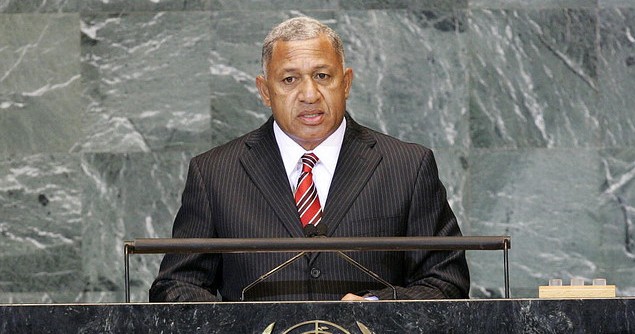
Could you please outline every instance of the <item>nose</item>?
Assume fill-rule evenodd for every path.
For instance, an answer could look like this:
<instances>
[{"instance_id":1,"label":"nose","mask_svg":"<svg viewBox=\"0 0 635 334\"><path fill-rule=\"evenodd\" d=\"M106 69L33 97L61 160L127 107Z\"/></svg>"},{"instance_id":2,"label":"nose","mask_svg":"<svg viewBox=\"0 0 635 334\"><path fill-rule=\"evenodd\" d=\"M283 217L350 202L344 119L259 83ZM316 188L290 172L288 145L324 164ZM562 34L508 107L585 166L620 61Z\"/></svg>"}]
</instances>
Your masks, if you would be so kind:
<instances>
[{"instance_id":1,"label":"nose","mask_svg":"<svg viewBox=\"0 0 635 334\"><path fill-rule=\"evenodd\" d=\"M299 96L300 102L308 103L312 104L319 100L320 93L317 85L313 78L308 78L302 81L300 87L299 86L300 91Z\"/></svg>"}]
</instances>

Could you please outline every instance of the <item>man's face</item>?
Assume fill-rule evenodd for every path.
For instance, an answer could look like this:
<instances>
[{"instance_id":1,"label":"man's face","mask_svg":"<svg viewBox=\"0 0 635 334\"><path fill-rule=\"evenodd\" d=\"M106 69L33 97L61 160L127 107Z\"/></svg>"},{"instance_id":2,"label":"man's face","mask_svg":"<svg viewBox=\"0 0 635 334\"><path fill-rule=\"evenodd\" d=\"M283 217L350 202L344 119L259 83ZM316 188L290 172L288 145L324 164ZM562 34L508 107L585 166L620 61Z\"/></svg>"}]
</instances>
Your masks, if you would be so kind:
<instances>
[{"instance_id":1,"label":"man's face","mask_svg":"<svg viewBox=\"0 0 635 334\"><path fill-rule=\"evenodd\" d=\"M279 41L275 42L271 59L267 66L267 77L257 76L256 83L264 103L272 109L273 116L283 131L306 150L312 150L336 130L342 122L346 108L346 100L349 94L353 76L351 68L344 70L342 61L328 39L323 35L313 39L297 41Z\"/></svg>"}]
</instances>

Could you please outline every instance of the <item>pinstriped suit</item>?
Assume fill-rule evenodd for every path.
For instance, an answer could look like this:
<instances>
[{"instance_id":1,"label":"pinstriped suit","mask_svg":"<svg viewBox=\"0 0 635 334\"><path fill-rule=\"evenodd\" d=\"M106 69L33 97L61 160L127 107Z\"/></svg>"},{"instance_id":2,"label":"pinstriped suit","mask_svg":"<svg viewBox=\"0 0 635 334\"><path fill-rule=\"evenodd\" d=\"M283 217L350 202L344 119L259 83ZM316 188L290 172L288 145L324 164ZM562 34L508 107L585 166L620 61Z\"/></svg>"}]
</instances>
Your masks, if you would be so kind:
<instances>
[{"instance_id":1,"label":"pinstriped suit","mask_svg":"<svg viewBox=\"0 0 635 334\"><path fill-rule=\"evenodd\" d=\"M322 222L328 226L328 236L339 237L372 236L459 236L461 231L447 202L445 190L439 180L436 164L431 151L419 145L402 142L359 125L347 115L347 126L336 170L331 184ZM227 237L246 238L269 237L304 237L297 211L273 132L271 117L261 128L198 156L191 161L181 207L174 222L173 237ZM261 275L293 256L290 252L263 254L208 254L200 255L168 254L164 257L159 274L150 291L150 301L218 301L216 291L226 300L238 300L242 289ZM466 298L469 290L469 275L464 252L354 252L349 255L398 287L398 299ZM332 253L313 253L277 273L247 292L245 300L339 300L344 294L369 290L382 299L390 299L393 293Z\"/></svg>"}]
</instances>

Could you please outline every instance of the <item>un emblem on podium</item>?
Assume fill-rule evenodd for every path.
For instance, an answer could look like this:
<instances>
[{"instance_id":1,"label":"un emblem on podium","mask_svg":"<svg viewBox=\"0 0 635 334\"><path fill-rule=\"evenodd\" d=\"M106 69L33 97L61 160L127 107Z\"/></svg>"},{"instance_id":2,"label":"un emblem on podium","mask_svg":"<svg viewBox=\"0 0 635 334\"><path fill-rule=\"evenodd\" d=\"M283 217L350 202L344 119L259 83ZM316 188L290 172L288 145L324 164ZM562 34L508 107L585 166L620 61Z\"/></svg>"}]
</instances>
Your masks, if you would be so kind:
<instances>
[{"instance_id":1,"label":"un emblem on podium","mask_svg":"<svg viewBox=\"0 0 635 334\"><path fill-rule=\"evenodd\" d=\"M320 320L312 320L299 323L281 331L280 334L351 334L351 332L340 325L331 322ZM357 327L362 334L374 334L367 327L356 320ZM275 322L267 326L263 332L263 334L273 334L274 333Z\"/></svg>"}]
</instances>

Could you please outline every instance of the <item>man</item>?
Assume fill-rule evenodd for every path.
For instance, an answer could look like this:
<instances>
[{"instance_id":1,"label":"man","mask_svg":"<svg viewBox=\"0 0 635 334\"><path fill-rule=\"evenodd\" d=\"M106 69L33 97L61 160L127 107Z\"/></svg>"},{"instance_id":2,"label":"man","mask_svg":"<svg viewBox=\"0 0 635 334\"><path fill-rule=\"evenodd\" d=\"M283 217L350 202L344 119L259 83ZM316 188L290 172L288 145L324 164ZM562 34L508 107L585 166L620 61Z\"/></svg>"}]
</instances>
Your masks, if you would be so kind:
<instances>
[{"instance_id":1,"label":"man","mask_svg":"<svg viewBox=\"0 0 635 334\"><path fill-rule=\"evenodd\" d=\"M265 39L262 54L263 74L255 79L263 103L272 109L272 117L260 128L192 159L180 209L174 222L173 237L232 238L305 238L303 225L319 227L329 237L460 236L460 229L446 199L445 190L440 181L432 151L419 145L405 143L357 124L345 111L353 79L353 70L344 66L344 53L340 37L330 28L311 18L301 17L285 21L273 29ZM168 254L164 257L159 274L150 291L150 301L192 301L239 300L243 288L293 255L288 253L266 253L262 254ZM392 291L366 275L333 253L324 252L305 256L247 291L244 300L349 300L392 299ZM469 290L469 274L463 251L378 252L350 252L351 257L395 286L398 299L466 298Z\"/></svg>"}]
</instances>

